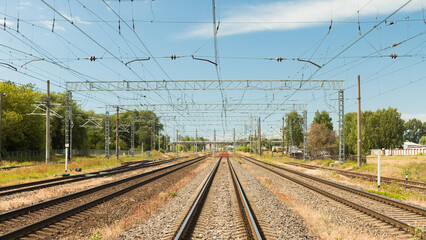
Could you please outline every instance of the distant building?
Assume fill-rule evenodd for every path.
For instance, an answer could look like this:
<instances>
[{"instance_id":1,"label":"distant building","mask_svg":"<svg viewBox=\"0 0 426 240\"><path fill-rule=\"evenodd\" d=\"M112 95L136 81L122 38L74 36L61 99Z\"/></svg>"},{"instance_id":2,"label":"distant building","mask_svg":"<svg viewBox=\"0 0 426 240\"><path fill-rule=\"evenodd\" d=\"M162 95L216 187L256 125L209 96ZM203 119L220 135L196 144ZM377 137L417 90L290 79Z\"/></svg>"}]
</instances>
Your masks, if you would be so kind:
<instances>
[{"instance_id":1,"label":"distant building","mask_svg":"<svg viewBox=\"0 0 426 240\"><path fill-rule=\"evenodd\" d=\"M407 141L405 141L403 145L403 149L407 149L420 148L426 148L426 145L422 145L415 143Z\"/></svg>"}]
</instances>

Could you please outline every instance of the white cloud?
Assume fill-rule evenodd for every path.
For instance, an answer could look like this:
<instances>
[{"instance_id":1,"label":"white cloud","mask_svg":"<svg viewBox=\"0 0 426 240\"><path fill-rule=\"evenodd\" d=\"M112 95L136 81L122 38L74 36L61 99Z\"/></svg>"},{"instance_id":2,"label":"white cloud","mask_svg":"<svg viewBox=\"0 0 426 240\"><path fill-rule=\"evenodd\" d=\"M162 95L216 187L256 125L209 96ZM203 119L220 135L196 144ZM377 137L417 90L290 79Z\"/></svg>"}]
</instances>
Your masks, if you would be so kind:
<instances>
[{"instance_id":1,"label":"white cloud","mask_svg":"<svg viewBox=\"0 0 426 240\"><path fill-rule=\"evenodd\" d=\"M406 0L389 0L373 1L368 4L369 0L336 0L330 1L314 0L289 1L239 6L234 9L227 12L223 15L218 33L219 36L224 36L266 31L279 31L303 28L319 25L315 22L319 22L330 21L331 15L331 6L334 21L343 20L354 15L362 7L367 4L366 7L360 11L360 16L375 16L378 12L381 14L389 14L394 11L408 1ZM200 37L204 38L212 36L212 29L211 24L198 24L185 35L191 37ZM422 0L414 0L400 11L410 11L422 9ZM232 22L228 24L225 22Z\"/></svg>"},{"instance_id":2,"label":"white cloud","mask_svg":"<svg viewBox=\"0 0 426 240\"><path fill-rule=\"evenodd\" d=\"M53 21L45 20L46 21L42 21L42 24L46 27L50 29L52 28ZM57 24L57 22L55 22L54 30L66 31L66 29L62 26Z\"/></svg>"},{"instance_id":3,"label":"white cloud","mask_svg":"<svg viewBox=\"0 0 426 240\"><path fill-rule=\"evenodd\" d=\"M401 116L401 118L407 121L413 118L415 118L422 121L422 122L426 122L426 113L402 113Z\"/></svg>"},{"instance_id":4,"label":"white cloud","mask_svg":"<svg viewBox=\"0 0 426 240\"><path fill-rule=\"evenodd\" d=\"M60 13L64 16L70 21L74 22L75 23L85 24L90 25L91 23L80 19L78 16L72 17L71 17L64 13Z\"/></svg>"},{"instance_id":5,"label":"white cloud","mask_svg":"<svg viewBox=\"0 0 426 240\"><path fill-rule=\"evenodd\" d=\"M25 2L20 2L18 7L16 7L20 10L22 10L33 5L32 4L30 1L23 1Z\"/></svg>"},{"instance_id":6,"label":"white cloud","mask_svg":"<svg viewBox=\"0 0 426 240\"><path fill-rule=\"evenodd\" d=\"M25 2L20 2L20 5L23 6L31 6L32 5L30 1L23 1Z\"/></svg>"}]
</instances>

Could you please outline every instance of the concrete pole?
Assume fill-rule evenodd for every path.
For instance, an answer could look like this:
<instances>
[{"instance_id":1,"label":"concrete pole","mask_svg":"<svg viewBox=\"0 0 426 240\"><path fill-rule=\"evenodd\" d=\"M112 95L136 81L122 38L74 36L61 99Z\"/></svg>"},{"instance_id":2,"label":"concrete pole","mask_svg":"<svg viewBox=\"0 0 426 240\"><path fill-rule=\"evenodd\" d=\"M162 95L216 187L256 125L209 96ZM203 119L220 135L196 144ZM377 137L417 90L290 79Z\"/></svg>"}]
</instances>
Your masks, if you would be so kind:
<instances>
[{"instance_id":1,"label":"concrete pole","mask_svg":"<svg viewBox=\"0 0 426 240\"><path fill-rule=\"evenodd\" d=\"M47 80L47 87L46 106L46 164L50 163L50 80Z\"/></svg>"},{"instance_id":2,"label":"concrete pole","mask_svg":"<svg viewBox=\"0 0 426 240\"><path fill-rule=\"evenodd\" d=\"M144 140L145 139L141 138L141 155L143 155L144 149Z\"/></svg>"},{"instance_id":3,"label":"concrete pole","mask_svg":"<svg viewBox=\"0 0 426 240\"><path fill-rule=\"evenodd\" d=\"M3 96L4 96L7 94L3 92L0 92L0 162L2 161L1 148L1 144L2 128L2 112Z\"/></svg>"},{"instance_id":4,"label":"concrete pole","mask_svg":"<svg viewBox=\"0 0 426 240\"><path fill-rule=\"evenodd\" d=\"M250 126L250 140L249 138L250 142L250 150L249 152L253 153L253 146L254 148L253 143L253 121L251 116L250 118L251 123Z\"/></svg>"},{"instance_id":5,"label":"concrete pole","mask_svg":"<svg viewBox=\"0 0 426 240\"><path fill-rule=\"evenodd\" d=\"M116 112L116 158L118 161L119 157L119 108L117 105Z\"/></svg>"},{"instance_id":6,"label":"concrete pole","mask_svg":"<svg viewBox=\"0 0 426 240\"><path fill-rule=\"evenodd\" d=\"M233 130L233 150L234 156L236 153L236 148L235 133L235 127Z\"/></svg>"},{"instance_id":7,"label":"concrete pole","mask_svg":"<svg viewBox=\"0 0 426 240\"><path fill-rule=\"evenodd\" d=\"M285 117L283 117L282 120L282 142L283 152L285 148L285 128L284 130L285 124ZM282 155L284 158L284 151Z\"/></svg>"},{"instance_id":8,"label":"concrete pole","mask_svg":"<svg viewBox=\"0 0 426 240\"><path fill-rule=\"evenodd\" d=\"M195 135L195 155L198 156L198 151L197 153L198 148L197 150L198 141L197 130L196 128Z\"/></svg>"},{"instance_id":9,"label":"concrete pole","mask_svg":"<svg viewBox=\"0 0 426 240\"><path fill-rule=\"evenodd\" d=\"M361 102L360 83L360 75L358 75L357 78L358 97L357 100L358 104L357 117L357 157L357 164L359 168L361 165Z\"/></svg>"},{"instance_id":10,"label":"concrete pole","mask_svg":"<svg viewBox=\"0 0 426 240\"><path fill-rule=\"evenodd\" d=\"M213 152L213 156L216 156L216 131L214 128L214 141Z\"/></svg>"},{"instance_id":11,"label":"concrete pole","mask_svg":"<svg viewBox=\"0 0 426 240\"><path fill-rule=\"evenodd\" d=\"M380 180L381 182L380 173L380 166L381 154L382 150L380 148L378 156L378 168L377 179L377 183L379 189L380 187Z\"/></svg>"},{"instance_id":12,"label":"concrete pole","mask_svg":"<svg viewBox=\"0 0 426 240\"><path fill-rule=\"evenodd\" d=\"M261 135L261 119L259 116L258 123L258 152L261 157L262 154L262 150Z\"/></svg>"},{"instance_id":13,"label":"concrete pole","mask_svg":"<svg viewBox=\"0 0 426 240\"><path fill-rule=\"evenodd\" d=\"M176 130L176 157L180 156L179 155L179 139L178 130Z\"/></svg>"}]
</instances>

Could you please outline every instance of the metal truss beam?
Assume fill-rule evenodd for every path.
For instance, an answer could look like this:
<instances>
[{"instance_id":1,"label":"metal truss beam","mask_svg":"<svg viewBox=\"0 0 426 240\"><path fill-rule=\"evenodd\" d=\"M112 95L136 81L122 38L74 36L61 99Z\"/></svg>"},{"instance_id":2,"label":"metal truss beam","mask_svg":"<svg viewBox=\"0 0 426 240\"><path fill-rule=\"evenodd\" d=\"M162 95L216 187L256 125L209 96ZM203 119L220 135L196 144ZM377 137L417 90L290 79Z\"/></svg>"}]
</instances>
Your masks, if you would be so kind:
<instances>
[{"instance_id":1,"label":"metal truss beam","mask_svg":"<svg viewBox=\"0 0 426 240\"><path fill-rule=\"evenodd\" d=\"M198 140L198 144L228 144L233 145L234 143L234 141L233 140L225 141L202 141ZM192 141L180 141L177 143L181 144L193 144L196 142ZM249 140L245 141L237 140L239 141L235 141L235 143L249 143ZM178 142L174 141L173 142L169 142L173 144L174 144Z\"/></svg>"},{"instance_id":2,"label":"metal truss beam","mask_svg":"<svg viewBox=\"0 0 426 240\"><path fill-rule=\"evenodd\" d=\"M167 111L179 111L183 112L188 111L208 111L213 112L218 111L223 112L223 104L217 103L219 104L155 104L123 105L118 105L120 107L126 109L136 109L152 111L156 112ZM307 104L272 104L255 103L251 104L226 104L226 111L253 111L262 112L285 111L294 110L299 111L303 111L307 109ZM109 109L116 108L117 105L107 105L106 108Z\"/></svg>"},{"instance_id":3,"label":"metal truss beam","mask_svg":"<svg viewBox=\"0 0 426 240\"><path fill-rule=\"evenodd\" d=\"M72 81L66 82L66 86L67 90L80 92L85 91L149 91L174 90L178 91L187 90L339 90L344 89L344 80L221 80L220 82L216 80L166 80L159 81L154 81Z\"/></svg>"}]
</instances>

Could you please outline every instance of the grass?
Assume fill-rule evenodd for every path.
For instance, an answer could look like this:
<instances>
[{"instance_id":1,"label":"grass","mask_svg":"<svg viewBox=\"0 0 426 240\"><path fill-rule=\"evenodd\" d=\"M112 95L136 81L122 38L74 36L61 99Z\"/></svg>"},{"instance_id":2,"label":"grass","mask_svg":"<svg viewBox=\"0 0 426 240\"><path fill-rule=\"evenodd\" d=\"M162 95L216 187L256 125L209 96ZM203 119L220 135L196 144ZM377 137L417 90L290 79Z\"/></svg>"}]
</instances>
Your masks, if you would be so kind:
<instances>
[{"instance_id":1,"label":"grass","mask_svg":"<svg viewBox=\"0 0 426 240\"><path fill-rule=\"evenodd\" d=\"M376 184L377 183L354 178L348 178L338 174L334 171L319 170L321 171L309 171L309 173L348 185L355 186L364 190L386 196L413 204L425 206L426 202L426 196L423 194L416 191L407 190L395 183L389 184L383 182L380 189L378 189ZM381 156L381 175L383 176L400 178L405 179L405 173L407 170L409 180L413 180L426 182L426 156ZM371 174L377 174L377 156L367 156L367 163L363 163L361 167L357 167L357 163L348 161L342 165L334 165L333 168L345 170L349 170ZM314 160L306 162L302 160L289 159L289 158L265 156L260 157L257 155L252 154L251 156L272 164L283 165L284 162L296 162L306 164L329 167L335 160L328 159L322 160Z\"/></svg>"},{"instance_id":2,"label":"grass","mask_svg":"<svg viewBox=\"0 0 426 240\"><path fill-rule=\"evenodd\" d=\"M26 165L34 165L32 166L0 171L0 186L10 185L49 178L58 176L65 172L63 160L63 157L53 156L51 163L47 164L36 162L26 162ZM129 157L131 156L120 157L118 161L114 157L107 159L100 155L80 156L73 157L72 161L68 163L68 172L72 174L79 174L87 172L100 170L117 166L126 161L133 161L147 159L154 159L159 157L154 154L149 157L141 156ZM2 161L7 167L14 164L17 162L12 162ZM74 172L75 168L82 168L82 172Z\"/></svg>"},{"instance_id":3,"label":"grass","mask_svg":"<svg viewBox=\"0 0 426 240\"><path fill-rule=\"evenodd\" d=\"M389 192L378 191L374 190L365 190L368 192L377 194L392 198L402 201L406 200L406 196L405 196L401 194Z\"/></svg>"}]
</instances>

